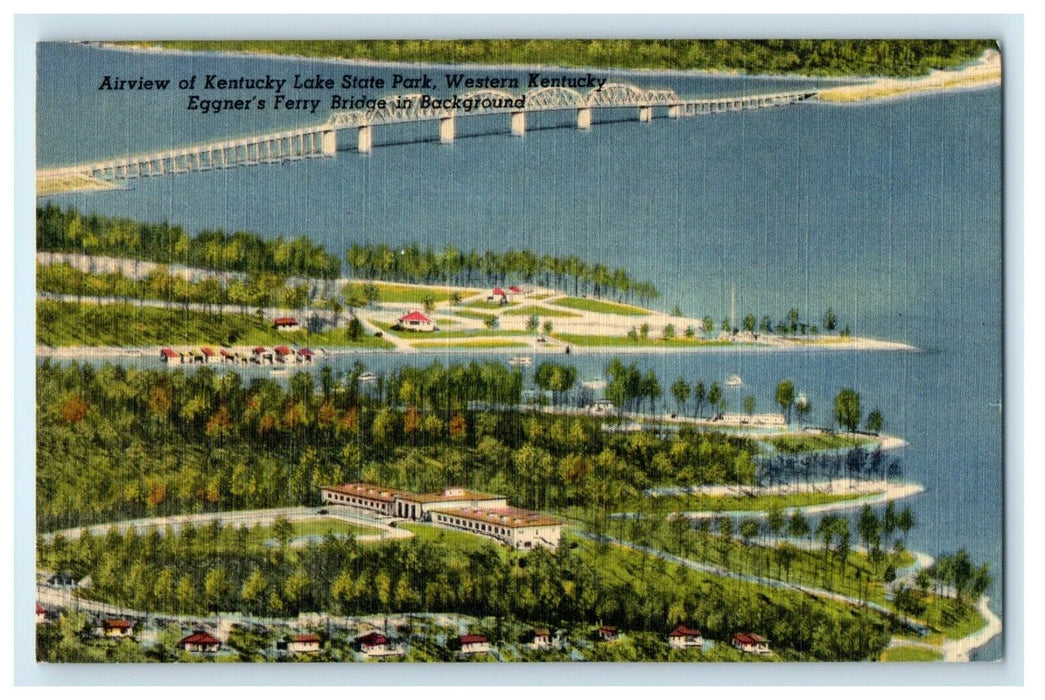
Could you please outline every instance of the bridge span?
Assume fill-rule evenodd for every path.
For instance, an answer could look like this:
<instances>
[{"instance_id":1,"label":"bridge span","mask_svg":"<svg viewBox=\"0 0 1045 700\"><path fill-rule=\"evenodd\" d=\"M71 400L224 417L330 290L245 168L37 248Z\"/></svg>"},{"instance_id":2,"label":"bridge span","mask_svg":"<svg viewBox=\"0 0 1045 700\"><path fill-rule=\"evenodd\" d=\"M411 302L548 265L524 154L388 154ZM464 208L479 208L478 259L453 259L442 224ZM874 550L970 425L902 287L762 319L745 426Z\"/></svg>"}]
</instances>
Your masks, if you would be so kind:
<instances>
[{"instance_id":1,"label":"bridge span","mask_svg":"<svg viewBox=\"0 0 1045 700\"><path fill-rule=\"evenodd\" d=\"M368 155L374 148L374 128L384 125L433 121L438 123L439 142L450 145L456 138L456 120L476 116L507 115L511 136L524 137L527 127L527 114L546 112L573 112L578 130L591 130L593 110L635 109L638 122L650 123L656 109L669 119L790 105L818 98L817 90L712 98L683 98L670 89L647 89L624 83L611 83L586 93L567 87L541 87L521 93L484 89L444 98L421 94L391 95L372 101L372 108L333 112L324 123L269 133L265 133L80 164L37 170L38 180L71 176L85 176L112 181L186 173L194 171L285 162L307 158L335 156L337 149L337 134L341 131L355 131L357 151Z\"/></svg>"}]
</instances>

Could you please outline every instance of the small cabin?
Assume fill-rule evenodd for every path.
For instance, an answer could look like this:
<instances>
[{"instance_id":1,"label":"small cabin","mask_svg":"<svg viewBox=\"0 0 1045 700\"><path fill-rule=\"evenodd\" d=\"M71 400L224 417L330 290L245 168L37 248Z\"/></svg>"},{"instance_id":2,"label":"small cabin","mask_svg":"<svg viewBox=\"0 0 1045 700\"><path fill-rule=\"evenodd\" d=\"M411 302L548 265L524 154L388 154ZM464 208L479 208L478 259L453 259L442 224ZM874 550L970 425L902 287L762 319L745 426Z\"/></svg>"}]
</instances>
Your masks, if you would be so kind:
<instances>
[{"instance_id":1,"label":"small cabin","mask_svg":"<svg viewBox=\"0 0 1045 700\"><path fill-rule=\"evenodd\" d=\"M696 648L702 648L703 644L703 640L702 633L698 630L679 625L668 636L668 643L669 647L677 649Z\"/></svg>"},{"instance_id":2,"label":"small cabin","mask_svg":"<svg viewBox=\"0 0 1045 700\"><path fill-rule=\"evenodd\" d=\"M274 347L273 351L277 362L283 363L294 362L296 357L295 353L287 346L283 345Z\"/></svg>"},{"instance_id":3,"label":"small cabin","mask_svg":"<svg viewBox=\"0 0 1045 700\"><path fill-rule=\"evenodd\" d=\"M296 331L301 329L299 322L293 317L280 317L273 320L273 328L279 331L283 331L287 332Z\"/></svg>"},{"instance_id":4,"label":"small cabin","mask_svg":"<svg viewBox=\"0 0 1045 700\"><path fill-rule=\"evenodd\" d=\"M748 633L739 633L735 634L732 641L732 645L743 653L766 654L770 654L769 641L755 633L750 632Z\"/></svg>"},{"instance_id":5,"label":"small cabin","mask_svg":"<svg viewBox=\"0 0 1045 700\"><path fill-rule=\"evenodd\" d=\"M42 607L39 603L36 603L35 610L35 618L36 624L42 624L47 622L47 613L46 609Z\"/></svg>"},{"instance_id":6,"label":"small cabin","mask_svg":"<svg viewBox=\"0 0 1045 700\"><path fill-rule=\"evenodd\" d=\"M486 653L490 651L490 645L484 635L463 635L456 638L461 654L471 654Z\"/></svg>"},{"instance_id":7,"label":"small cabin","mask_svg":"<svg viewBox=\"0 0 1045 700\"><path fill-rule=\"evenodd\" d=\"M165 363L181 363L181 355L169 347L165 347L160 350L160 359Z\"/></svg>"},{"instance_id":8,"label":"small cabin","mask_svg":"<svg viewBox=\"0 0 1045 700\"><path fill-rule=\"evenodd\" d=\"M420 332L430 332L438 330L434 321L418 311L413 311L397 319L397 328L405 330Z\"/></svg>"},{"instance_id":9,"label":"small cabin","mask_svg":"<svg viewBox=\"0 0 1045 700\"><path fill-rule=\"evenodd\" d=\"M178 647L183 649L191 653L215 653L220 651L222 644L220 640L206 632L201 630L193 631L195 632L179 641Z\"/></svg>"},{"instance_id":10,"label":"small cabin","mask_svg":"<svg viewBox=\"0 0 1045 700\"><path fill-rule=\"evenodd\" d=\"M602 642L615 642L619 640L619 631L616 627L610 626L600 626L596 633L598 640Z\"/></svg>"},{"instance_id":11,"label":"small cabin","mask_svg":"<svg viewBox=\"0 0 1045 700\"><path fill-rule=\"evenodd\" d=\"M127 638L133 636L133 623L125 619L104 619L101 627L103 636L107 638Z\"/></svg>"},{"instance_id":12,"label":"small cabin","mask_svg":"<svg viewBox=\"0 0 1045 700\"><path fill-rule=\"evenodd\" d=\"M371 632L366 635L356 638L355 644L359 651L369 657L391 656L403 654L403 649L392 640L377 632Z\"/></svg>"},{"instance_id":13,"label":"small cabin","mask_svg":"<svg viewBox=\"0 0 1045 700\"><path fill-rule=\"evenodd\" d=\"M316 634L298 634L289 640L287 644L287 650L292 653L312 654L320 652L321 642L320 636Z\"/></svg>"},{"instance_id":14,"label":"small cabin","mask_svg":"<svg viewBox=\"0 0 1045 700\"><path fill-rule=\"evenodd\" d=\"M544 628L536 628L530 631L528 644L532 650L544 650L552 647L551 635L549 630Z\"/></svg>"}]
</instances>

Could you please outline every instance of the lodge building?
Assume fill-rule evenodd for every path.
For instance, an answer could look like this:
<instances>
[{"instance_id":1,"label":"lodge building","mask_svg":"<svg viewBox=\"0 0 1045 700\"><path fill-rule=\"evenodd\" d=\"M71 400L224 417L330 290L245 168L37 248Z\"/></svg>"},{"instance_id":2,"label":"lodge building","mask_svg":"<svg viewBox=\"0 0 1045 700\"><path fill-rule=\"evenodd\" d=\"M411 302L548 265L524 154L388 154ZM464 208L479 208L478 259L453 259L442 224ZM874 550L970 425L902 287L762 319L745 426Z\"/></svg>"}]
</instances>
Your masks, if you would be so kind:
<instances>
[{"instance_id":1,"label":"lodge building","mask_svg":"<svg viewBox=\"0 0 1045 700\"><path fill-rule=\"evenodd\" d=\"M442 492L422 494L365 483L350 483L337 486L321 487L321 495L324 503L364 509L386 517L428 522L440 526L469 532L490 537L517 549L530 549L541 546L553 549L557 547L561 536L562 521L546 514L508 506L506 497L458 488L446 488Z\"/></svg>"}]
</instances>

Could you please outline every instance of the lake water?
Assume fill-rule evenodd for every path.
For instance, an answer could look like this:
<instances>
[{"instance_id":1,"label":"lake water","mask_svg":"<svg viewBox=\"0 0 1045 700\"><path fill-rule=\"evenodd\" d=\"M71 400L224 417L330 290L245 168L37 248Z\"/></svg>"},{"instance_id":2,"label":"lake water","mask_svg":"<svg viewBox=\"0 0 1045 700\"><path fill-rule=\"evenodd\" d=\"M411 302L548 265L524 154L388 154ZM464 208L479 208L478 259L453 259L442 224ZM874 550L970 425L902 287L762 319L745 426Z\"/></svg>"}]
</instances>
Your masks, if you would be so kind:
<instances>
[{"instance_id":1,"label":"lake water","mask_svg":"<svg viewBox=\"0 0 1045 700\"><path fill-rule=\"evenodd\" d=\"M747 386L729 395L733 411L750 392L761 410L770 410L774 385L787 376L813 401L813 420L830 423L830 403L840 387L854 387L866 409L880 407L888 431L906 438L905 475L926 485L926 492L910 500L920 524L911 536L911 546L936 554L962 548L993 566L992 608L1001 611L1002 509L1001 90L986 89L851 107L814 104L640 124L631 114L602 115L589 133L561 127L567 117L530 118L525 138L508 137L506 116L459 120L457 142L440 146L433 123L375 130L375 152L362 157L346 137L336 158L132 181L129 190L53 197L48 200L87 212L182 224L189 232L216 227L250 230L273 236L307 234L338 253L357 241L489 249L525 248L620 266L661 288L660 308L719 319L729 314L730 288L735 285L738 312L782 318L793 305L817 321L829 305L855 333L909 342L924 352L707 353L696 355L634 355L623 359L657 371L666 390L678 375L710 384L737 372ZM404 69L285 59L139 54L71 45L41 45L38 99L40 166L76 162L323 120L329 113L238 112L209 115L185 111L186 92L117 94L96 89L105 75L177 77L214 72L230 75L359 74L389 76ZM815 86L817 81L673 75L611 74L611 80L674 88L683 96L749 94ZM369 369L380 371L405 362L445 359L445 355L363 357ZM610 355L574 355L581 379L600 376ZM1002 645L995 639L977 658L1000 658ZM499 68L482 74L522 75Z\"/></svg>"}]
</instances>

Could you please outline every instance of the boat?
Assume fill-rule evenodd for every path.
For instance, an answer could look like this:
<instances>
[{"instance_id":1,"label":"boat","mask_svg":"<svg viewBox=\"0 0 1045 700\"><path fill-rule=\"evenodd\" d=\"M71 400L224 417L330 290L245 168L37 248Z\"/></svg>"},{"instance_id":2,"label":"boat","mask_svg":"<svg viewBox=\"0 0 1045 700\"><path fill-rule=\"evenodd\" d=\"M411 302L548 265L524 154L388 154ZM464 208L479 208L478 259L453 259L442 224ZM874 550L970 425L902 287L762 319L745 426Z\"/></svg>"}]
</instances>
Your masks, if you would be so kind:
<instances>
[{"instance_id":1,"label":"boat","mask_svg":"<svg viewBox=\"0 0 1045 700\"><path fill-rule=\"evenodd\" d=\"M598 390L605 389L607 385L606 381L601 379L592 379L586 380L581 383L583 388L594 390Z\"/></svg>"},{"instance_id":2,"label":"boat","mask_svg":"<svg viewBox=\"0 0 1045 700\"><path fill-rule=\"evenodd\" d=\"M508 359L508 364L512 366L530 366L532 363L532 358L528 356L513 356Z\"/></svg>"},{"instance_id":3,"label":"boat","mask_svg":"<svg viewBox=\"0 0 1045 700\"><path fill-rule=\"evenodd\" d=\"M365 372L359 375L358 380L361 383L367 383L376 382L378 378L378 375L372 372Z\"/></svg>"},{"instance_id":4,"label":"boat","mask_svg":"<svg viewBox=\"0 0 1045 700\"><path fill-rule=\"evenodd\" d=\"M743 382L740 376L736 374L731 374L727 379L725 383L727 387L738 387L743 386Z\"/></svg>"}]
</instances>

